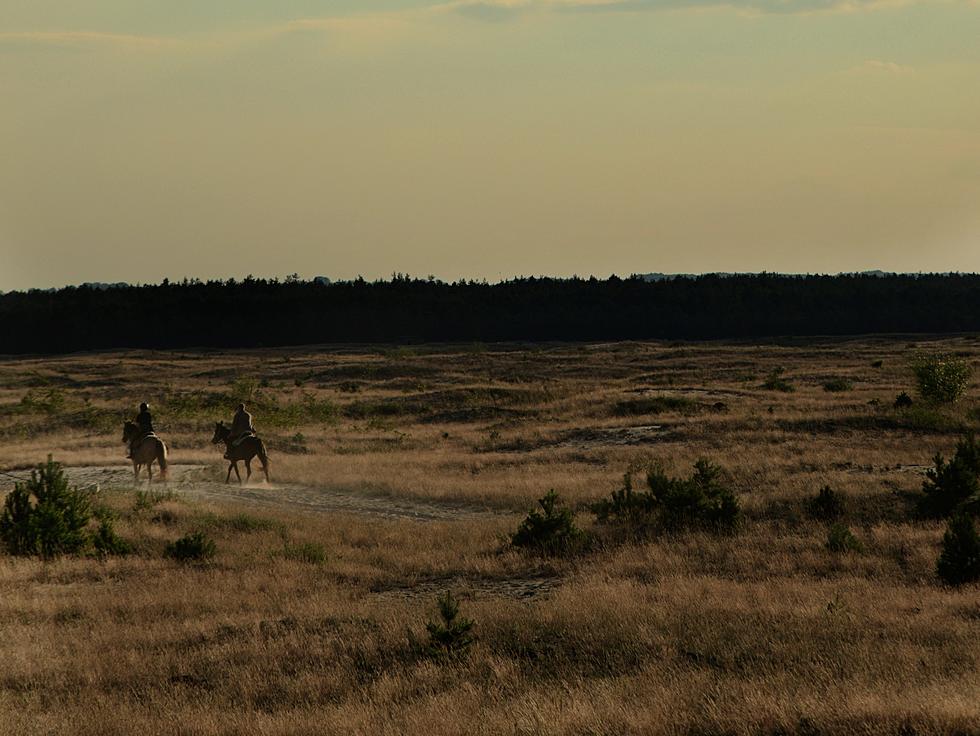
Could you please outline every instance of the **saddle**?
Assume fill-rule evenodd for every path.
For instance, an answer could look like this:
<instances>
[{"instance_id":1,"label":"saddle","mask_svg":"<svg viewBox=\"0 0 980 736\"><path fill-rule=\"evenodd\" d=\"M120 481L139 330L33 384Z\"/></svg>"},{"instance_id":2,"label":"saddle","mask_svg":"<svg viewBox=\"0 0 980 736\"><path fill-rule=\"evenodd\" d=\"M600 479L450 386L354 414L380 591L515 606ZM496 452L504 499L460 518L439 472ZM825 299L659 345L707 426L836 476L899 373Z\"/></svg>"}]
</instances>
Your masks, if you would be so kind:
<instances>
[{"instance_id":1,"label":"saddle","mask_svg":"<svg viewBox=\"0 0 980 736\"><path fill-rule=\"evenodd\" d=\"M135 451L148 439L159 439L155 432L151 432L146 434L142 434L138 437L132 440L129 444L129 448L127 453L127 457L130 458Z\"/></svg>"},{"instance_id":2,"label":"saddle","mask_svg":"<svg viewBox=\"0 0 980 736\"><path fill-rule=\"evenodd\" d=\"M254 431L250 431L243 434L231 443L230 447L233 448L237 447L248 438L257 436Z\"/></svg>"},{"instance_id":3,"label":"saddle","mask_svg":"<svg viewBox=\"0 0 980 736\"><path fill-rule=\"evenodd\" d=\"M151 432L149 433L143 434L132 441L132 446L135 447L139 445L143 442L148 439L159 439L155 432Z\"/></svg>"}]
</instances>

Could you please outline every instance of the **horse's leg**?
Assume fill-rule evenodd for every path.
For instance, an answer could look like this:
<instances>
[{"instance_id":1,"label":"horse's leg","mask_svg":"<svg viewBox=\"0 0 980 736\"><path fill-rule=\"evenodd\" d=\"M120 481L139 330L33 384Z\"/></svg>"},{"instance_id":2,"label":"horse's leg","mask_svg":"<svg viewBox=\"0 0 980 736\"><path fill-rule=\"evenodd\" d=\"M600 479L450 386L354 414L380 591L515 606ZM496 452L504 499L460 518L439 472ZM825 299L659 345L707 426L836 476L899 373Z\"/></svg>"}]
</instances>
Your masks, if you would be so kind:
<instances>
[{"instance_id":1,"label":"horse's leg","mask_svg":"<svg viewBox=\"0 0 980 736\"><path fill-rule=\"evenodd\" d=\"M139 466L136 460L134 458L133 462L134 478L134 483L138 483L139 475Z\"/></svg>"},{"instance_id":2,"label":"horse's leg","mask_svg":"<svg viewBox=\"0 0 980 736\"><path fill-rule=\"evenodd\" d=\"M268 457L263 448L262 447L262 451L259 455L266 481L268 483L270 482L268 468Z\"/></svg>"},{"instance_id":3,"label":"horse's leg","mask_svg":"<svg viewBox=\"0 0 980 736\"><path fill-rule=\"evenodd\" d=\"M247 471L246 480L246 484L249 482L251 474L251 469L250 464L251 458L249 458L245 460L246 469Z\"/></svg>"},{"instance_id":4,"label":"horse's leg","mask_svg":"<svg viewBox=\"0 0 980 736\"><path fill-rule=\"evenodd\" d=\"M148 485L152 485L152 467L153 461L151 460L147 463L148 475Z\"/></svg>"},{"instance_id":5,"label":"horse's leg","mask_svg":"<svg viewBox=\"0 0 980 736\"><path fill-rule=\"evenodd\" d=\"M233 462L229 462L228 470L226 478L226 484L230 483L230 477L234 464Z\"/></svg>"},{"instance_id":6,"label":"horse's leg","mask_svg":"<svg viewBox=\"0 0 980 736\"><path fill-rule=\"evenodd\" d=\"M236 475L240 485L242 484L242 480L239 469L238 468L237 461L234 461L233 465L234 469Z\"/></svg>"},{"instance_id":7,"label":"horse's leg","mask_svg":"<svg viewBox=\"0 0 980 736\"><path fill-rule=\"evenodd\" d=\"M161 440L157 448L157 461L160 468L161 481L166 483L168 479L167 466L167 454L166 447Z\"/></svg>"}]
</instances>

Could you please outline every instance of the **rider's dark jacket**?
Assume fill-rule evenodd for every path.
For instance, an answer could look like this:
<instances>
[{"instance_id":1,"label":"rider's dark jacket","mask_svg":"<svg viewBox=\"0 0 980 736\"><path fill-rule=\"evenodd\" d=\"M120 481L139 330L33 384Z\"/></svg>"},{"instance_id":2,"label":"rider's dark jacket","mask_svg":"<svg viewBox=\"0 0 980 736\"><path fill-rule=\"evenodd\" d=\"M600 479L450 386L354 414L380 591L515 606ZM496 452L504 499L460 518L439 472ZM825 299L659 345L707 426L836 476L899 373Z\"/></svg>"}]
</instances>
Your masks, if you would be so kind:
<instances>
[{"instance_id":1,"label":"rider's dark jacket","mask_svg":"<svg viewBox=\"0 0 980 736\"><path fill-rule=\"evenodd\" d=\"M141 432L144 436L154 433L150 411L140 411L134 420L139 427Z\"/></svg>"},{"instance_id":2,"label":"rider's dark jacket","mask_svg":"<svg viewBox=\"0 0 980 736\"><path fill-rule=\"evenodd\" d=\"M231 428L231 435L232 439L237 439L247 434L254 433L254 428L252 422L252 416L246 411L237 411L234 416Z\"/></svg>"}]
</instances>

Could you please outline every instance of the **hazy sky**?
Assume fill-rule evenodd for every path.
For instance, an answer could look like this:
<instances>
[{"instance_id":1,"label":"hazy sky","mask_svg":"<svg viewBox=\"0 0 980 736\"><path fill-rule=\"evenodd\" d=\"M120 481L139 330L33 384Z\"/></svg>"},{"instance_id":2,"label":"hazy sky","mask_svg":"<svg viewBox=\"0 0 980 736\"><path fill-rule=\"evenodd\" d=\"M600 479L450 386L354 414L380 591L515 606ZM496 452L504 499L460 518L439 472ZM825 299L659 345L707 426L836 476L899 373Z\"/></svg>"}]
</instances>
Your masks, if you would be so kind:
<instances>
[{"instance_id":1,"label":"hazy sky","mask_svg":"<svg viewBox=\"0 0 980 736\"><path fill-rule=\"evenodd\" d=\"M398 271L420 276L502 278L523 274L737 271L980 270L980 2L785 0L468 0L447 3L399 0L0 0L0 290L96 281L282 274L379 277Z\"/></svg>"}]
</instances>

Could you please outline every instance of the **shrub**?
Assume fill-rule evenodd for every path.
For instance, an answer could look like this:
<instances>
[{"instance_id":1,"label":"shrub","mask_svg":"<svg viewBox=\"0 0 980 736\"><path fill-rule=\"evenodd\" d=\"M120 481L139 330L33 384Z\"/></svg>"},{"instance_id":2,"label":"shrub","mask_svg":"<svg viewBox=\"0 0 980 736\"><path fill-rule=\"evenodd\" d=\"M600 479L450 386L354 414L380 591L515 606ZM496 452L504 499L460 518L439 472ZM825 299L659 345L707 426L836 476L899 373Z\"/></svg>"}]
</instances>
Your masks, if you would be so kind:
<instances>
[{"instance_id":1,"label":"shrub","mask_svg":"<svg viewBox=\"0 0 980 736\"><path fill-rule=\"evenodd\" d=\"M33 470L28 481L16 484L14 489L5 500L3 513L0 517L0 535L9 553L17 555L38 555L47 558L81 551L90 540L86 528L91 517L89 495L74 488L70 488L62 467L49 456L47 462Z\"/></svg>"},{"instance_id":2,"label":"shrub","mask_svg":"<svg viewBox=\"0 0 980 736\"><path fill-rule=\"evenodd\" d=\"M959 585L980 580L980 536L977 532L973 519L961 513L950 520L942 542L942 550L937 563L937 574L945 582L951 585Z\"/></svg>"},{"instance_id":3,"label":"shrub","mask_svg":"<svg viewBox=\"0 0 980 736\"><path fill-rule=\"evenodd\" d=\"M830 527L826 544L827 549L837 553L854 552L862 552L863 546L847 526L841 523L835 523Z\"/></svg>"},{"instance_id":4,"label":"shrub","mask_svg":"<svg viewBox=\"0 0 980 736\"><path fill-rule=\"evenodd\" d=\"M903 391L896 398L894 402L894 407L900 409L911 407L913 405L913 401L911 397L907 393Z\"/></svg>"},{"instance_id":5,"label":"shrub","mask_svg":"<svg viewBox=\"0 0 980 736\"><path fill-rule=\"evenodd\" d=\"M245 513L240 513L230 517L221 519L218 523L237 532L242 532L247 533L274 530L279 525L275 520L266 518L253 516Z\"/></svg>"},{"instance_id":6,"label":"shrub","mask_svg":"<svg viewBox=\"0 0 980 736\"><path fill-rule=\"evenodd\" d=\"M647 472L648 493L633 491L630 474L625 475L623 488L613 492L612 497L593 504L592 509L600 521L624 523L635 526L655 526L670 530L689 528L703 528L718 532L734 532L739 516L739 505L734 493L720 482L721 468L704 459L699 459L694 465L694 473L688 478L669 478L660 466L655 466Z\"/></svg>"},{"instance_id":7,"label":"shrub","mask_svg":"<svg viewBox=\"0 0 980 736\"><path fill-rule=\"evenodd\" d=\"M306 542L298 544L284 544L283 557L290 560L312 564L321 564L325 562L327 558L326 551L322 544L313 542Z\"/></svg>"},{"instance_id":8,"label":"shrub","mask_svg":"<svg viewBox=\"0 0 980 736\"><path fill-rule=\"evenodd\" d=\"M925 400L937 403L954 403L964 396L971 376L971 367L966 360L947 354L936 353L916 356L912 362L912 369L915 376L919 393Z\"/></svg>"},{"instance_id":9,"label":"shrub","mask_svg":"<svg viewBox=\"0 0 980 736\"><path fill-rule=\"evenodd\" d=\"M834 491L829 485L825 485L819 492L817 496L811 499L809 503L809 509L812 516L825 520L835 520L841 518L844 514L846 502L844 494Z\"/></svg>"},{"instance_id":10,"label":"shrub","mask_svg":"<svg viewBox=\"0 0 980 736\"><path fill-rule=\"evenodd\" d=\"M96 552L100 556L121 555L128 554L131 550L131 545L116 534L114 526L114 516L110 510L105 508L96 509L95 515L99 521L99 525L92 537L92 542Z\"/></svg>"},{"instance_id":11,"label":"shrub","mask_svg":"<svg viewBox=\"0 0 980 736\"><path fill-rule=\"evenodd\" d=\"M827 392L845 392L853 389L853 385L851 381L841 378L834 378L823 383L823 389Z\"/></svg>"},{"instance_id":12,"label":"shrub","mask_svg":"<svg viewBox=\"0 0 980 736\"><path fill-rule=\"evenodd\" d=\"M634 492L632 485L632 474L628 472L624 475L622 488L613 491L609 499L603 499L592 504L591 509L599 521L624 523L631 525L648 523L658 508L657 499L649 492Z\"/></svg>"},{"instance_id":13,"label":"shrub","mask_svg":"<svg viewBox=\"0 0 980 736\"><path fill-rule=\"evenodd\" d=\"M164 555L181 562L200 561L205 561L213 557L216 552L216 546L213 540L208 537L202 531L186 535L166 545Z\"/></svg>"},{"instance_id":14,"label":"shrub","mask_svg":"<svg viewBox=\"0 0 980 736\"><path fill-rule=\"evenodd\" d=\"M674 412L689 414L697 413L702 408L699 403L686 397L668 396L654 396L620 401L614 406L613 413L619 416L633 416Z\"/></svg>"},{"instance_id":15,"label":"shrub","mask_svg":"<svg viewBox=\"0 0 980 736\"><path fill-rule=\"evenodd\" d=\"M138 489L135 493L135 499L134 508L137 510L144 510L149 509L158 504L175 499L176 495L170 490L161 491L152 489Z\"/></svg>"},{"instance_id":16,"label":"shrub","mask_svg":"<svg viewBox=\"0 0 980 736\"><path fill-rule=\"evenodd\" d=\"M977 442L975 436L971 434L959 441L953 458L947 463L940 453L934 457L935 468L928 470L922 489L925 495L921 501L921 510L928 515L936 517L949 516L958 511L962 511L976 513L980 508L980 446Z\"/></svg>"},{"instance_id":17,"label":"shrub","mask_svg":"<svg viewBox=\"0 0 980 736\"><path fill-rule=\"evenodd\" d=\"M429 634L429 641L424 651L427 655L437 658L460 658L466 654L474 639L471 632L474 626L473 621L459 615L459 601L452 596L451 592L446 591L444 595L438 599L440 621L426 623L426 628Z\"/></svg>"},{"instance_id":18,"label":"shrub","mask_svg":"<svg viewBox=\"0 0 980 736\"><path fill-rule=\"evenodd\" d=\"M557 493L553 489L538 501L541 510L533 509L510 540L513 546L532 550L545 555L556 555L572 553L583 548L588 540L586 534L575 526L572 510L563 505Z\"/></svg>"},{"instance_id":19,"label":"shrub","mask_svg":"<svg viewBox=\"0 0 980 736\"><path fill-rule=\"evenodd\" d=\"M763 384L763 388L772 391L778 391L787 393L795 391L795 387L786 379L782 377L784 370L783 368L775 368L769 375Z\"/></svg>"}]
</instances>

